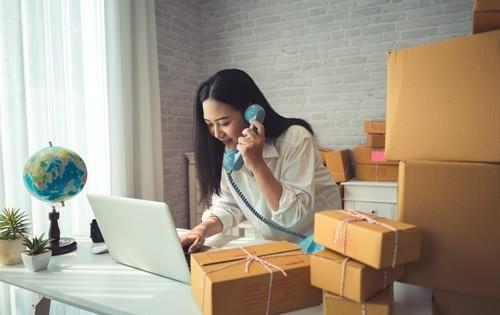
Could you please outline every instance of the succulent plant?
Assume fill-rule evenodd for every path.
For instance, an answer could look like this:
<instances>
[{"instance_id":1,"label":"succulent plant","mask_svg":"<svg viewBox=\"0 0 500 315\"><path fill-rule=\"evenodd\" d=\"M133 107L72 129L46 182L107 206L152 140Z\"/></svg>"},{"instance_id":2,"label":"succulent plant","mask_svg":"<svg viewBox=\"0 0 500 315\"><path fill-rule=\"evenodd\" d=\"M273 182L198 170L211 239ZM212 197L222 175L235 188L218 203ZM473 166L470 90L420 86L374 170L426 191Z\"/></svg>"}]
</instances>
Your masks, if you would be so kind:
<instances>
[{"instance_id":1,"label":"succulent plant","mask_svg":"<svg viewBox=\"0 0 500 315\"><path fill-rule=\"evenodd\" d=\"M19 236L23 237L29 233L29 223L26 214L19 209L9 208L4 208L0 216L0 239L5 240L16 240Z\"/></svg>"},{"instance_id":2,"label":"succulent plant","mask_svg":"<svg viewBox=\"0 0 500 315\"><path fill-rule=\"evenodd\" d=\"M29 255L37 255L43 253L47 248L48 250L48 245L50 241L50 239L44 239L44 233L43 233L38 237L34 236L31 240L28 238L24 237L23 242L27 249L24 252Z\"/></svg>"}]
</instances>

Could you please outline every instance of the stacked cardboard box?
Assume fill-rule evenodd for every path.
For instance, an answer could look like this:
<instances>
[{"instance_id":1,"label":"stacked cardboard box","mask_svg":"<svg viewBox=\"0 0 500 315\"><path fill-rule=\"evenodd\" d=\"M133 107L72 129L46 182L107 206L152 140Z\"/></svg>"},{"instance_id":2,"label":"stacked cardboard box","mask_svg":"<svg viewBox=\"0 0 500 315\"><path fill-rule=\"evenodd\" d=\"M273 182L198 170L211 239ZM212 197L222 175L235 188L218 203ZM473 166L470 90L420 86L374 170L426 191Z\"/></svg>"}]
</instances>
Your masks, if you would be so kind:
<instances>
[{"instance_id":1,"label":"stacked cardboard box","mask_svg":"<svg viewBox=\"0 0 500 315\"><path fill-rule=\"evenodd\" d=\"M391 314L392 302L392 283L404 276L403 264L418 260L420 255L420 241L421 237L419 228L415 226L350 210L331 210L315 214L314 239L317 243L324 245L326 249L311 256L310 267L312 285L324 290L323 300L324 304L324 314L344 314L357 313L364 310L371 314Z\"/></svg>"},{"instance_id":2,"label":"stacked cardboard box","mask_svg":"<svg viewBox=\"0 0 500 315\"><path fill-rule=\"evenodd\" d=\"M500 215L500 92L500 30L498 30L400 50L389 54L388 67L386 158L401 160L398 181L398 219L422 228L422 260L406 265L403 281L432 288L434 292L434 313L443 315L464 313L463 310L472 309L479 298L497 300L488 304L495 306L497 315L500 302L500 253L498 247ZM451 307L449 295L460 294L466 296L460 299L460 313Z\"/></svg>"},{"instance_id":3,"label":"stacked cardboard box","mask_svg":"<svg viewBox=\"0 0 500 315\"><path fill-rule=\"evenodd\" d=\"M500 29L500 1L496 0L476 0L474 5L473 16L473 32L474 34L493 30Z\"/></svg>"},{"instance_id":4,"label":"stacked cardboard box","mask_svg":"<svg viewBox=\"0 0 500 315\"><path fill-rule=\"evenodd\" d=\"M360 180L373 181L397 181L398 171L398 161L387 161L385 158L384 148L385 136L385 121L379 120L365 121L364 130L367 135L367 145L356 146L353 151L353 155L355 164L356 179Z\"/></svg>"},{"instance_id":5,"label":"stacked cardboard box","mask_svg":"<svg viewBox=\"0 0 500 315\"><path fill-rule=\"evenodd\" d=\"M194 299L204 314L276 314L320 304L322 300L322 291L310 285L310 258L297 245L284 241L241 248L224 249L193 254L191 258L191 286ZM251 264L246 268L247 262Z\"/></svg>"},{"instance_id":6,"label":"stacked cardboard box","mask_svg":"<svg viewBox=\"0 0 500 315\"><path fill-rule=\"evenodd\" d=\"M329 170L334 181L338 183L347 181L352 178L352 171L350 155L350 150L337 150L333 151L325 148L320 148L319 152L324 165L326 165Z\"/></svg>"}]
</instances>

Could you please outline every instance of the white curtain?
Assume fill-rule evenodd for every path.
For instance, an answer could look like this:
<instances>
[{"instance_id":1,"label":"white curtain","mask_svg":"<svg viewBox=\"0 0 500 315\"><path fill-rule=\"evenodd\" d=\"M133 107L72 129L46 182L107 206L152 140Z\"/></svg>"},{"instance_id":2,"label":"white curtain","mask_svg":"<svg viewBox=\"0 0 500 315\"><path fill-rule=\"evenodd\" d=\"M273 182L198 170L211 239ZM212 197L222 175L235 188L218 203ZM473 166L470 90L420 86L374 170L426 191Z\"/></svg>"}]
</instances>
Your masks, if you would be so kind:
<instances>
[{"instance_id":1,"label":"white curtain","mask_svg":"<svg viewBox=\"0 0 500 315\"><path fill-rule=\"evenodd\" d=\"M21 208L31 216L34 234L48 232L48 218L49 206L31 197L24 187L21 176L24 164L32 154L48 145L49 140L55 145L72 149L84 159L88 170L87 183L82 193L67 202L60 215L59 224L62 236L71 236L80 239L89 239L89 224L93 216L85 195L89 192L119 195L154 200L163 200L161 124L156 43L154 0L141 1L125 0L48 0L42 1L0 0L0 208L9 207ZM28 309L22 309L26 303L20 303L19 290L2 284L0 288L0 314L26 314ZM50 314L79 314L78 311L54 302Z\"/></svg>"}]
</instances>

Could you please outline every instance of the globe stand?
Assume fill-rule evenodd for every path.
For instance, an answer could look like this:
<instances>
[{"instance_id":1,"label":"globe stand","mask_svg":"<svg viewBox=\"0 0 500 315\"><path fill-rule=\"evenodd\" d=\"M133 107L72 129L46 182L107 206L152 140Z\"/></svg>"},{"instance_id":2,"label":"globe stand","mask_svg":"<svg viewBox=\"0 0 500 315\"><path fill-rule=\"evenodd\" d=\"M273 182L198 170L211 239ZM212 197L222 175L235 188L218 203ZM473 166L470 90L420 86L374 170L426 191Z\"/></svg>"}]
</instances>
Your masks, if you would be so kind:
<instances>
[{"instance_id":1,"label":"globe stand","mask_svg":"<svg viewBox=\"0 0 500 315\"><path fill-rule=\"evenodd\" d=\"M60 235L60 230L58 224L59 214L56 210L56 206L52 206L52 212L49 213L49 218L50 222L49 231L50 246L49 247L52 251L52 256L64 254L74 251L77 247L77 243L74 239L65 237L61 238Z\"/></svg>"}]
</instances>

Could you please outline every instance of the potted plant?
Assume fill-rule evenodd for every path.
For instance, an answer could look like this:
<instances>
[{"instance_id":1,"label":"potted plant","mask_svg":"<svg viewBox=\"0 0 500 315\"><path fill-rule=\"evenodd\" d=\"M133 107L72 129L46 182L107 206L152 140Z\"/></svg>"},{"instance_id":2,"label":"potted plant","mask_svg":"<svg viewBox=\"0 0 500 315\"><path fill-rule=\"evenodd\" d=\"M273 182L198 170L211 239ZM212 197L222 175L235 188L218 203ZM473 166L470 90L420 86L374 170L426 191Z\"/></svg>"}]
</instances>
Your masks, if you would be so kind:
<instances>
[{"instance_id":1,"label":"potted plant","mask_svg":"<svg viewBox=\"0 0 500 315\"><path fill-rule=\"evenodd\" d=\"M4 208L0 216L0 265L11 265L20 263L22 259L20 254L24 251L23 236L29 233L29 226L28 219L25 213L20 211L20 209L8 208Z\"/></svg>"},{"instance_id":2,"label":"potted plant","mask_svg":"<svg viewBox=\"0 0 500 315\"><path fill-rule=\"evenodd\" d=\"M50 239L44 239L44 233L39 237L34 236L31 240L25 237L23 243L27 249L21 254L23 263L28 270L35 272L41 270L46 269L49 263L52 252L48 247Z\"/></svg>"}]
</instances>

